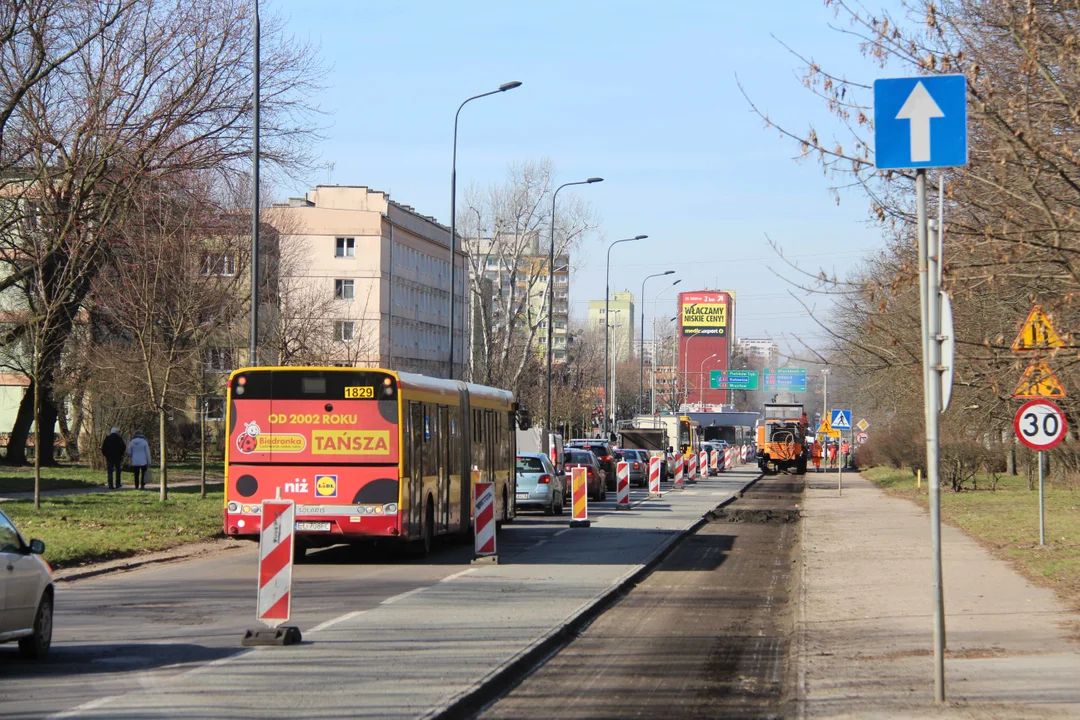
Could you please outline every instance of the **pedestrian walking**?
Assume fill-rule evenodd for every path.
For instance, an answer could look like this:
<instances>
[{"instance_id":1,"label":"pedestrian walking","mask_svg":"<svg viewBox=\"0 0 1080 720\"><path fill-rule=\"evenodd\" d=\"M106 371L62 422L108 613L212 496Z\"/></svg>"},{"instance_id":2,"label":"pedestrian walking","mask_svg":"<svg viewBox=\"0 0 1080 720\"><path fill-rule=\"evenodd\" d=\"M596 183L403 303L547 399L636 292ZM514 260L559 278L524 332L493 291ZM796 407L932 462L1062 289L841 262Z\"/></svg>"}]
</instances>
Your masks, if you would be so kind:
<instances>
[{"instance_id":1,"label":"pedestrian walking","mask_svg":"<svg viewBox=\"0 0 1080 720\"><path fill-rule=\"evenodd\" d=\"M135 489L145 489L145 479L148 468L152 461L149 444L142 431L137 429L126 449L127 454L131 459L131 463L134 476Z\"/></svg>"},{"instance_id":2,"label":"pedestrian walking","mask_svg":"<svg viewBox=\"0 0 1080 720\"><path fill-rule=\"evenodd\" d=\"M114 473L115 475L115 489L121 489L121 468L126 449L126 444L117 427L112 427L109 434L104 438L101 449L102 454L105 458L107 470L107 481L109 489L114 489Z\"/></svg>"}]
</instances>

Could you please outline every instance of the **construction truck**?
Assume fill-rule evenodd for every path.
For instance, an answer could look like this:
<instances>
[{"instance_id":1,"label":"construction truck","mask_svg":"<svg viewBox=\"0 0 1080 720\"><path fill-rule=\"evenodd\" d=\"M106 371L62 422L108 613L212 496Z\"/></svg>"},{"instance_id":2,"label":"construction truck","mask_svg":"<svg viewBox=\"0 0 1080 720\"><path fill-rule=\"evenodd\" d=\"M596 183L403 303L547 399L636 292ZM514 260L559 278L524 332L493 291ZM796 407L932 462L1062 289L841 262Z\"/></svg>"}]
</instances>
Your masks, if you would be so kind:
<instances>
[{"instance_id":1,"label":"construction truck","mask_svg":"<svg viewBox=\"0 0 1080 720\"><path fill-rule=\"evenodd\" d=\"M758 468L767 473L771 465L774 472L794 469L797 474L805 474L812 441L808 436L808 423L803 404L793 402L764 404L764 412L756 427Z\"/></svg>"}]
</instances>

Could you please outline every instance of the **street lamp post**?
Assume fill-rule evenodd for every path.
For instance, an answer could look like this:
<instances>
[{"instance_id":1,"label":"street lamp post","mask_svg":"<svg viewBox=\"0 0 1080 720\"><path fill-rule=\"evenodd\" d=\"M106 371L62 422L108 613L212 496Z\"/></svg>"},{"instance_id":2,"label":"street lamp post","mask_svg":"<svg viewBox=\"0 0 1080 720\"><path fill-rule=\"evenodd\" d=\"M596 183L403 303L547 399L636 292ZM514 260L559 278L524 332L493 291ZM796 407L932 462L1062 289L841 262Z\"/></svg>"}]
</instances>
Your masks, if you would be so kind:
<instances>
[{"instance_id":1,"label":"street lamp post","mask_svg":"<svg viewBox=\"0 0 1080 720\"><path fill-rule=\"evenodd\" d=\"M683 361L683 370L685 390L685 400L688 404L689 400L690 383L689 374L689 354L688 350L689 342L693 340L704 336L700 335L696 335L688 338L685 343L683 343L684 356Z\"/></svg>"},{"instance_id":2,"label":"street lamp post","mask_svg":"<svg viewBox=\"0 0 1080 720\"><path fill-rule=\"evenodd\" d=\"M546 363L547 369L546 392L546 407L543 446L545 454L549 451L549 434L551 430L551 396L552 374L553 337L554 268L555 248L555 241L554 237L556 200L558 192L565 187L575 185L590 184L604 181L599 177L591 177L584 181L569 182L561 185L553 192L552 200L548 277L548 322Z\"/></svg>"},{"instance_id":3,"label":"street lamp post","mask_svg":"<svg viewBox=\"0 0 1080 720\"><path fill-rule=\"evenodd\" d=\"M610 257L612 248L617 244L626 242L639 240L647 238L647 235L638 235L634 237L617 240L609 244L607 251L605 282L605 318L604 322L605 328L605 373L609 363L608 350L608 330L610 271ZM608 425L607 417L605 419L605 431L609 433L611 429ZM609 387L605 381L605 393L608 393ZM614 425L614 415L611 420Z\"/></svg>"},{"instance_id":4,"label":"street lamp post","mask_svg":"<svg viewBox=\"0 0 1080 720\"><path fill-rule=\"evenodd\" d=\"M669 275L674 273L673 269L660 273L652 274L645 277L642 283L642 289L640 297L641 307L639 362L640 366L639 373L639 392L637 405L638 413L642 412L644 403L643 390L644 348L644 294L646 281L651 278ZM654 347L652 365L655 366L655 349Z\"/></svg>"},{"instance_id":5,"label":"street lamp post","mask_svg":"<svg viewBox=\"0 0 1080 720\"><path fill-rule=\"evenodd\" d=\"M460 104L455 114L453 140L452 170L451 179L451 204L450 213L451 217L450 260L450 295L449 308L450 312L449 329L449 378L454 379L454 343L456 272L456 157L457 134L459 114L464 105L473 100L503 92L516 88L523 84L519 81L511 81L501 85L495 90L470 97Z\"/></svg>"},{"instance_id":6,"label":"street lamp post","mask_svg":"<svg viewBox=\"0 0 1080 720\"><path fill-rule=\"evenodd\" d=\"M616 386L615 370L617 362L617 353L612 352L611 355L611 362L610 367L606 368L605 373L610 372L610 385L611 391L610 404L612 423L609 433L615 429L617 403L615 398ZM617 330L617 321L606 326L614 330ZM611 312L612 315L617 315L621 313L620 308ZM618 344L618 337L616 336L613 341Z\"/></svg>"},{"instance_id":7,"label":"street lamp post","mask_svg":"<svg viewBox=\"0 0 1080 720\"><path fill-rule=\"evenodd\" d=\"M677 279L670 285L660 290L654 297L653 330L654 346L651 383L652 388L651 397L651 407L650 405L651 414L655 416L656 412L656 350L655 346L656 336L656 303L659 295L671 288L680 283L682 279ZM674 346L677 344L677 338L672 338L676 340L673 344L673 366L674 364Z\"/></svg>"},{"instance_id":8,"label":"street lamp post","mask_svg":"<svg viewBox=\"0 0 1080 720\"><path fill-rule=\"evenodd\" d=\"M699 401L702 406L704 406L705 392L705 386L703 374L703 367L706 362L718 356L719 352L714 354L704 359L701 363L699 369Z\"/></svg>"}]
</instances>

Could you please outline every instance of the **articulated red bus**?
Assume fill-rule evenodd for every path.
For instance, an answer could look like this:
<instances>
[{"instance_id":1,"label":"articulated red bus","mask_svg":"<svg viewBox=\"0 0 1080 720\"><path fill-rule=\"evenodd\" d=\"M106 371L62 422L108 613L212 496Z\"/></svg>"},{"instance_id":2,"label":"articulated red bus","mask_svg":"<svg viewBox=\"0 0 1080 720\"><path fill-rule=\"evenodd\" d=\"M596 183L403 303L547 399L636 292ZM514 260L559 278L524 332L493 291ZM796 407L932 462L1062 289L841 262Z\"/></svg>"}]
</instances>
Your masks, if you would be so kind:
<instances>
[{"instance_id":1,"label":"articulated red bus","mask_svg":"<svg viewBox=\"0 0 1080 720\"><path fill-rule=\"evenodd\" d=\"M224 527L227 535L258 537L261 501L278 496L296 501L296 558L301 561L307 549L355 540L380 538L415 543L429 552L434 536L471 531L472 471L496 483L496 519L504 522L515 517L514 461L516 404L510 391L382 369L318 367L261 367L238 369L230 376L228 389Z\"/></svg>"}]
</instances>

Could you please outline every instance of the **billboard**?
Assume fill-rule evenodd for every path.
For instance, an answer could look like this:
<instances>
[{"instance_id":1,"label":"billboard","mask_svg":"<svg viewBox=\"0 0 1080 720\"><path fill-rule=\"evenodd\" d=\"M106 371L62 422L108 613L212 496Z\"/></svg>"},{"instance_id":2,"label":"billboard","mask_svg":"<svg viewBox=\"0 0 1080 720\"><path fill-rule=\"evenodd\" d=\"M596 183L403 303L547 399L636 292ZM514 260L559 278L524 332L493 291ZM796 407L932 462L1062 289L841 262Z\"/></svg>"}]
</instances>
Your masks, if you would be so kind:
<instances>
[{"instance_id":1,"label":"billboard","mask_svg":"<svg viewBox=\"0 0 1080 720\"><path fill-rule=\"evenodd\" d=\"M728 317L729 309L728 296L722 293L696 292L694 293L681 293L680 298L680 322L681 332L684 337L701 336L726 337L729 321Z\"/></svg>"}]
</instances>

